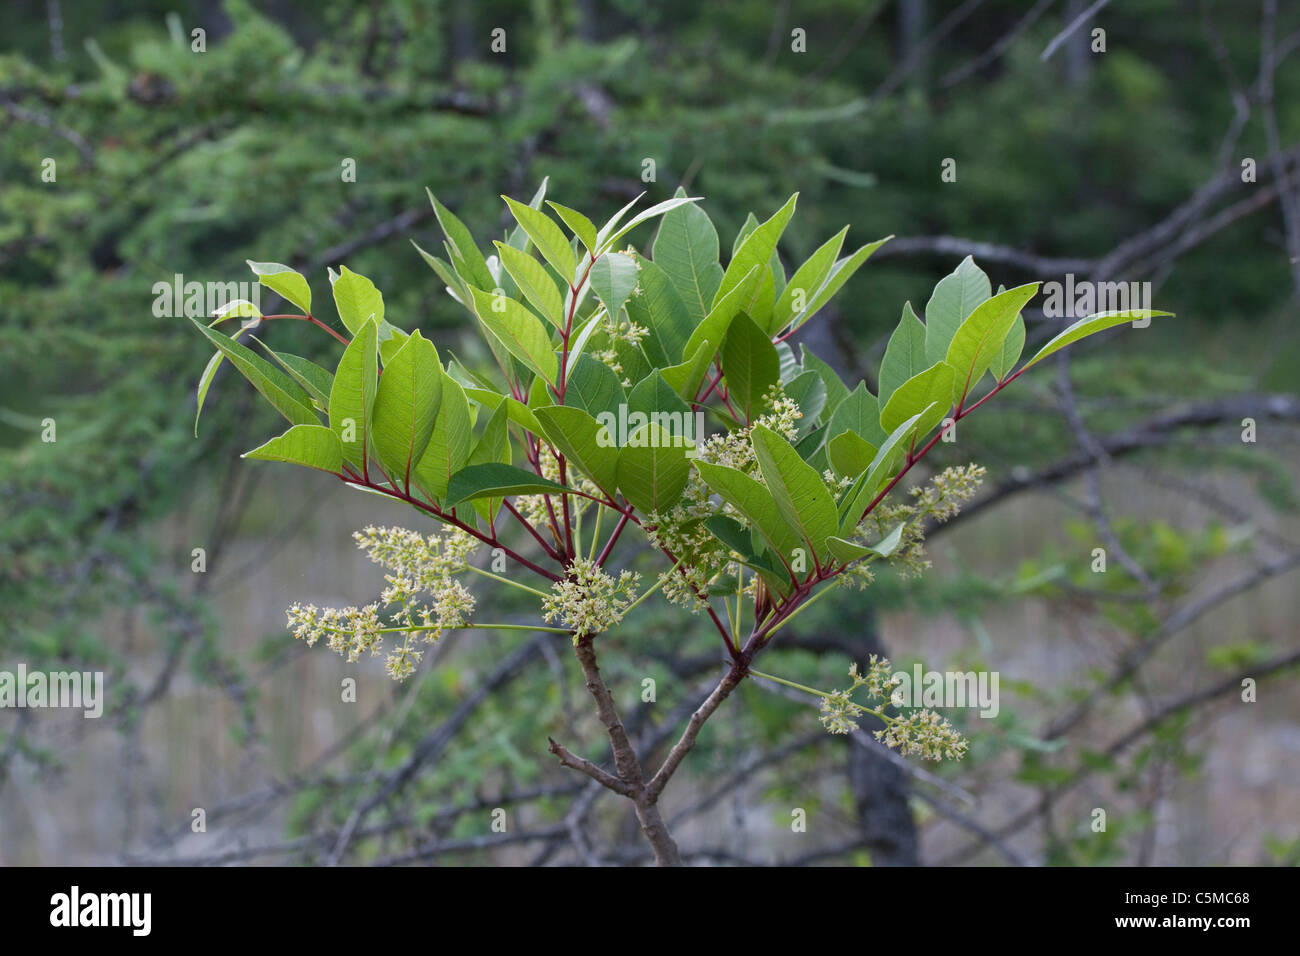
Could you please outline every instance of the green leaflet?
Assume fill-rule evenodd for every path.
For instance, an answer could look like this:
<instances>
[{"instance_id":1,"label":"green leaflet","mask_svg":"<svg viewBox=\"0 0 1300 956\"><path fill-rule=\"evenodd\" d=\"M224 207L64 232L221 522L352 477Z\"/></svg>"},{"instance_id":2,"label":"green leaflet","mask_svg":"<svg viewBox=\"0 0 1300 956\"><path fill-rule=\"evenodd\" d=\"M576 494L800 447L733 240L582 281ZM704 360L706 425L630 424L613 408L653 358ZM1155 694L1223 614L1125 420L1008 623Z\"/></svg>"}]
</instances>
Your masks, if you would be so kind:
<instances>
[{"instance_id":1,"label":"green leaflet","mask_svg":"<svg viewBox=\"0 0 1300 956\"><path fill-rule=\"evenodd\" d=\"M680 434L691 413L690 407L677 393L659 371L651 372L634 387L628 395L627 404L629 417L634 413L644 414L647 421L654 421L667 430L677 429Z\"/></svg>"},{"instance_id":2,"label":"green leaflet","mask_svg":"<svg viewBox=\"0 0 1300 956\"><path fill-rule=\"evenodd\" d=\"M746 239L758 228L759 224L757 218L752 211L747 214L746 219L734 240L730 252L732 258L736 255Z\"/></svg>"},{"instance_id":3,"label":"green leaflet","mask_svg":"<svg viewBox=\"0 0 1300 956\"><path fill-rule=\"evenodd\" d=\"M779 359L779 377L781 384L789 383L794 377L802 372L792 348L786 342L772 342Z\"/></svg>"},{"instance_id":4,"label":"green leaflet","mask_svg":"<svg viewBox=\"0 0 1300 956\"><path fill-rule=\"evenodd\" d=\"M1000 293L977 306L956 331L946 353L945 361L956 373L952 389L952 399L955 405L962 402L982 377L1000 350L1022 308L1037 292L1040 283L1034 282Z\"/></svg>"},{"instance_id":5,"label":"green leaflet","mask_svg":"<svg viewBox=\"0 0 1300 956\"><path fill-rule=\"evenodd\" d=\"M785 558L789 557L795 548L800 546L800 539L794 529L785 522L769 489L756 480L737 469L696 460L694 465L707 485L741 513L757 530L770 547Z\"/></svg>"},{"instance_id":6,"label":"green leaflet","mask_svg":"<svg viewBox=\"0 0 1300 956\"><path fill-rule=\"evenodd\" d=\"M762 331L746 314L740 313L730 324L720 352L722 367L732 404L747 424L764 411L763 399L768 389L780 381L780 364L777 352L766 332Z\"/></svg>"},{"instance_id":7,"label":"green leaflet","mask_svg":"<svg viewBox=\"0 0 1300 956\"><path fill-rule=\"evenodd\" d=\"M880 417L877 399L867 389L865 383L859 382L857 386L834 410L825 428L827 441L846 431L852 431L878 447L885 439L887 434L880 426Z\"/></svg>"},{"instance_id":8,"label":"green leaflet","mask_svg":"<svg viewBox=\"0 0 1300 956\"><path fill-rule=\"evenodd\" d=\"M514 300L477 289L472 289L476 313L483 323L508 352L551 385L557 384L558 360L552 348L548 334L538 318Z\"/></svg>"},{"instance_id":9,"label":"green leaflet","mask_svg":"<svg viewBox=\"0 0 1300 956\"><path fill-rule=\"evenodd\" d=\"M471 464L455 473L450 479L446 496L446 508L453 508L467 501L483 499L500 499L508 496L538 494L564 494L572 490L516 466L499 463Z\"/></svg>"},{"instance_id":10,"label":"green leaflet","mask_svg":"<svg viewBox=\"0 0 1300 956\"><path fill-rule=\"evenodd\" d=\"M565 322L564 302L556 282L539 261L530 255L499 241L495 243L503 266L530 304L547 320L559 329L563 329Z\"/></svg>"},{"instance_id":11,"label":"green leaflet","mask_svg":"<svg viewBox=\"0 0 1300 956\"><path fill-rule=\"evenodd\" d=\"M395 481L405 483L417 465L430 439L440 402L443 376L435 347L416 330L385 367L379 381L375 400L371 433L376 454Z\"/></svg>"},{"instance_id":12,"label":"green leaflet","mask_svg":"<svg viewBox=\"0 0 1300 956\"><path fill-rule=\"evenodd\" d=\"M604 492L612 497L616 492L618 485L618 467L619 453L615 445L615 438L607 433L602 434L602 426L587 412L579 408L567 406L548 406L536 410L536 415L546 438L570 463L575 465Z\"/></svg>"},{"instance_id":13,"label":"green leaflet","mask_svg":"<svg viewBox=\"0 0 1300 956\"><path fill-rule=\"evenodd\" d=\"M430 254L420 246L414 240L410 240L415 249L445 284L448 292L457 301L468 307L470 301L469 286L449 263ZM451 246L445 243L449 251Z\"/></svg>"},{"instance_id":14,"label":"green leaflet","mask_svg":"<svg viewBox=\"0 0 1300 956\"><path fill-rule=\"evenodd\" d=\"M508 431L508 407L500 402L487 420L469 455L467 466L494 464L511 465L511 450ZM475 510L490 526L501 506L501 497L496 495L482 495L475 498L472 503ZM459 503L460 498L451 498L452 502Z\"/></svg>"},{"instance_id":15,"label":"green leaflet","mask_svg":"<svg viewBox=\"0 0 1300 956\"><path fill-rule=\"evenodd\" d=\"M904 307L901 320L890 338L879 372L879 401L884 404L902 384L926 369L932 363L927 362L925 349L926 329L908 302Z\"/></svg>"},{"instance_id":16,"label":"green leaflet","mask_svg":"<svg viewBox=\"0 0 1300 956\"><path fill-rule=\"evenodd\" d=\"M836 559L846 565L868 556L889 557L897 548L901 541L902 533L906 524L898 524L889 534L874 546L864 545L837 537L828 538L828 548Z\"/></svg>"},{"instance_id":17,"label":"green leaflet","mask_svg":"<svg viewBox=\"0 0 1300 956\"><path fill-rule=\"evenodd\" d=\"M753 533L730 516L717 514L710 517L703 522L705 529L726 547L739 556L741 563L760 573L767 584L783 596L792 590L789 577L781 565L761 543L761 535L757 541ZM727 594L735 593L734 577L727 586ZM758 549L763 549L763 553L758 553Z\"/></svg>"},{"instance_id":18,"label":"green leaflet","mask_svg":"<svg viewBox=\"0 0 1300 956\"><path fill-rule=\"evenodd\" d=\"M503 403L498 405L489 417L468 458L468 465L495 463L511 464L511 451L508 432L508 409Z\"/></svg>"},{"instance_id":19,"label":"green leaflet","mask_svg":"<svg viewBox=\"0 0 1300 956\"><path fill-rule=\"evenodd\" d=\"M196 399L196 413L194 425L194 436L198 434L198 425L205 402L207 393L218 369L224 360L224 352L219 350L212 355L204 369L197 386ZM256 328L259 323L252 323L247 325L243 325L230 337L232 342L245 331ZM224 314L217 321L224 319Z\"/></svg>"},{"instance_id":20,"label":"green leaflet","mask_svg":"<svg viewBox=\"0 0 1300 956\"><path fill-rule=\"evenodd\" d=\"M888 236L861 247L850 255L837 261L833 266L825 281L817 291L807 308L790 322L791 329L798 329L823 307L872 255L879 248L893 237Z\"/></svg>"},{"instance_id":21,"label":"green leaflet","mask_svg":"<svg viewBox=\"0 0 1300 956\"><path fill-rule=\"evenodd\" d=\"M967 256L950 275L943 278L935 287L925 308L926 340L926 361L930 365L944 360L950 343L958 328L978 305L990 298L991 285L987 276L974 262L972 257Z\"/></svg>"},{"instance_id":22,"label":"green leaflet","mask_svg":"<svg viewBox=\"0 0 1300 956\"><path fill-rule=\"evenodd\" d=\"M280 295L287 301L301 309L306 314L311 314L311 291L307 280L299 273L280 263L246 261L250 268L259 278L260 283Z\"/></svg>"},{"instance_id":23,"label":"green leaflet","mask_svg":"<svg viewBox=\"0 0 1300 956\"><path fill-rule=\"evenodd\" d=\"M653 244L652 257L677 292L688 316L687 333L702 322L709 311L723 277L723 271L719 263L719 242L717 232L707 213L696 204L685 204L669 212L664 216ZM669 354L672 361L680 361L684 353ZM685 197L684 190L678 189L677 198Z\"/></svg>"},{"instance_id":24,"label":"green leaflet","mask_svg":"<svg viewBox=\"0 0 1300 956\"><path fill-rule=\"evenodd\" d=\"M486 389L468 385L464 390L466 398L494 413L504 402L508 421L534 434L541 434L540 426L531 408L508 395L504 395L493 389Z\"/></svg>"},{"instance_id":25,"label":"green leaflet","mask_svg":"<svg viewBox=\"0 0 1300 956\"><path fill-rule=\"evenodd\" d=\"M1147 319L1158 316L1172 316L1173 313L1143 309L1115 312L1101 313L1082 319L1070 326L1047 343L1023 366L1022 371L1036 364L1057 351L1081 339L1106 329L1141 319Z\"/></svg>"},{"instance_id":26,"label":"green leaflet","mask_svg":"<svg viewBox=\"0 0 1300 956\"><path fill-rule=\"evenodd\" d=\"M911 378L897 389L881 411L880 424L885 433L890 433L906 420L916 416L916 430L918 438L925 436L933 427L942 421L951 405L956 375L953 368L945 362L940 362Z\"/></svg>"},{"instance_id":27,"label":"green leaflet","mask_svg":"<svg viewBox=\"0 0 1300 956\"><path fill-rule=\"evenodd\" d=\"M588 281L612 321L617 322L624 304L637 285L638 275L636 260L632 256L619 253L607 252L600 255L591 266Z\"/></svg>"},{"instance_id":28,"label":"green leaflet","mask_svg":"<svg viewBox=\"0 0 1300 956\"><path fill-rule=\"evenodd\" d=\"M701 387L703 378L710 365L716 350L712 342L706 339L700 342L691 356L682 364L661 369L661 373L664 378L681 398L688 401L693 400Z\"/></svg>"},{"instance_id":29,"label":"green leaflet","mask_svg":"<svg viewBox=\"0 0 1300 956\"><path fill-rule=\"evenodd\" d=\"M386 339L381 334L378 347L380 362L385 365L391 360L406 342L409 337L403 330L393 328Z\"/></svg>"},{"instance_id":30,"label":"green leaflet","mask_svg":"<svg viewBox=\"0 0 1300 956\"><path fill-rule=\"evenodd\" d=\"M233 318L247 318L252 317L261 318L261 312L249 300L239 299L232 299L213 312L214 321L209 323L209 327L213 327L223 321ZM251 323L249 327L256 327L258 323Z\"/></svg>"},{"instance_id":31,"label":"green leaflet","mask_svg":"<svg viewBox=\"0 0 1300 956\"><path fill-rule=\"evenodd\" d=\"M852 431L846 431L830 439L826 445L828 457L831 465L840 476L856 477L864 473L869 467L878 449Z\"/></svg>"},{"instance_id":32,"label":"green leaflet","mask_svg":"<svg viewBox=\"0 0 1300 956\"><path fill-rule=\"evenodd\" d=\"M323 411L328 411L329 394L332 388L333 376L331 372L305 358L291 354L274 351L259 338L253 338L255 342L300 385L308 392L316 406Z\"/></svg>"},{"instance_id":33,"label":"green leaflet","mask_svg":"<svg viewBox=\"0 0 1300 956\"><path fill-rule=\"evenodd\" d=\"M783 518L800 533L813 555L824 555L826 538L838 531L838 517L835 503L823 480L816 470L803 461L793 447L783 438L765 426L760 425L753 428L751 438L756 458L765 482Z\"/></svg>"},{"instance_id":34,"label":"green leaflet","mask_svg":"<svg viewBox=\"0 0 1300 956\"><path fill-rule=\"evenodd\" d=\"M246 453L240 457L297 464L335 474L340 473L342 466L342 448L337 437L332 430L320 425L295 425L283 434Z\"/></svg>"},{"instance_id":35,"label":"green leaflet","mask_svg":"<svg viewBox=\"0 0 1300 956\"><path fill-rule=\"evenodd\" d=\"M580 356L567 380L564 396L564 405L581 408L594 417L617 408L627 397L616 373L608 366L589 355Z\"/></svg>"},{"instance_id":36,"label":"green leaflet","mask_svg":"<svg viewBox=\"0 0 1300 956\"><path fill-rule=\"evenodd\" d=\"M681 207L698 202L700 197L681 197L667 200L650 207L636 216L625 225L617 227L616 231L610 231L609 224L598 236L598 241L601 251L606 251L613 248L614 244L624 235L634 228L642 223Z\"/></svg>"},{"instance_id":37,"label":"green leaflet","mask_svg":"<svg viewBox=\"0 0 1300 956\"><path fill-rule=\"evenodd\" d=\"M778 298L773 310L772 318L768 325L769 333L775 335L797 315L804 311L825 282L833 267L849 228L847 226L817 249L796 271Z\"/></svg>"},{"instance_id":38,"label":"green leaflet","mask_svg":"<svg viewBox=\"0 0 1300 956\"><path fill-rule=\"evenodd\" d=\"M506 244L522 252L529 252L530 240L524 229L517 224L514 229L507 234ZM545 176L542 180L537 190L528 204L531 209L540 210L548 188L549 176Z\"/></svg>"},{"instance_id":39,"label":"green leaflet","mask_svg":"<svg viewBox=\"0 0 1300 956\"><path fill-rule=\"evenodd\" d=\"M590 254L594 254L597 246L596 242L597 230L594 224L583 214L566 206L547 200L546 202L577 237Z\"/></svg>"},{"instance_id":40,"label":"green leaflet","mask_svg":"<svg viewBox=\"0 0 1300 956\"><path fill-rule=\"evenodd\" d=\"M560 229L545 213L507 197L503 197L519 224L544 258L566 282L572 283L575 278L576 262L570 245Z\"/></svg>"},{"instance_id":41,"label":"green leaflet","mask_svg":"<svg viewBox=\"0 0 1300 956\"><path fill-rule=\"evenodd\" d=\"M786 395L798 405L803 417L799 420L798 431L801 436L807 434L816 424L826 403L826 385L816 370L807 370L800 373L785 385Z\"/></svg>"},{"instance_id":42,"label":"green leaflet","mask_svg":"<svg viewBox=\"0 0 1300 956\"><path fill-rule=\"evenodd\" d=\"M801 348L804 368L817 372L826 387L826 399L819 418L824 421L828 421L841 402L850 395L850 389L843 382L835 371L824 361L816 355L804 344Z\"/></svg>"},{"instance_id":43,"label":"green leaflet","mask_svg":"<svg viewBox=\"0 0 1300 956\"><path fill-rule=\"evenodd\" d=\"M1018 314L1013 322L1012 327L1002 346L993 357L990 369L996 381L1001 383L1014 368L1022 353L1026 338L1026 326L1022 315Z\"/></svg>"},{"instance_id":44,"label":"green leaflet","mask_svg":"<svg viewBox=\"0 0 1300 956\"><path fill-rule=\"evenodd\" d=\"M760 225L747 236L728 265L713 301L714 308L732 290L743 283L751 269L759 268L760 280L738 303L737 308L750 314L761 327L765 329L772 310L774 281L769 270L769 264L778 242L793 214L798 196L796 192L770 219Z\"/></svg>"},{"instance_id":45,"label":"green leaflet","mask_svg":"<svg viewBox=\"0 0 1300 956\"><path fill-rule=\"evenodd\" d=\"M566 378L571 375L579 359L585 352L586 345L591 336L600 330L603 323L602 314L598 311L581 323L575 334L571 334L569 351L565 373Z\"/></svg>"},{"instance_id":46,"label":"green leaflet","mask_svg":"<svg viewBox=\"0 0 1300 956\"><path fill-rule=\"evenodd\" d=\"M623 218L640 200L645 195L644 191L623 207L598 230L596 239L597 251L604 250L607 236L616 228Z\"/></svg>"},{"instance_id":47,"label":"green leaflet","mask_svg":"<svg viewBox=\"0 0 1300 956\"><path fill-rule=\"evenodd\" d=\"M722 514L715 514L704 520L704 527L725 546L745 560L753 559L756 555L751 532L732 517Z\"/></svg>"},{"instance_id":48,"label":"green leaflet","mask_svg":"<svg viewBox=\"0 0 1300 956\"><path fill-rule=\"evenodd\" d=\"M364 468L377 388L377 328L374 322L365 322L344 352L337 367L330 394L330 428L338 436L347 461Z\"/></svg>"},{"instance_id":49,"label":"green leaflet","mask_svg":"<svg viewBox=\"0 0 1300 956\"><path fill-rule=\"evenodd\" d=\"M373 318L377 326L384 321L384 304L382 295L371 280L351 271L345 266L341 266L339 273L329 272L332 290L340 319L351 334L355 336L363 324Z\"/></svg>"},{"instance_id":50,"label":"green leaflet","mask_svg":"<svg viewBox=\"0 0 1300 956\"><path fill-rule=\"evenodd\" d=\"M469 405L464 389L444 371L442 380L441 399L433 430L416 469L416 482L438 502L445 501L451 476L463 468L468 462L472 438L472 422Z\"/></svg>"},{"instance_id":51,"label":"green leaflet","mask_svg":"<svg viewBox=\"0 0 1300 956\"><path fill-rule=\"evenodd\" d=\"M291 424L319 425L319 420L313 408L309 394L291 378L239 343L217 331L210 329L195 319L190 319L199 330L250 382Z\"/></svg>"},{"instance_id":52,"label":"green leaflet","mask_svg":"<svg viewBox=\"0 0 1300 956\"><path fill-rule=\"evenodd\" d=\"M722 294L703 321L692 332L683 351L683 355L689 356L693 355L702 342L721 343L731 323L741 310L741 303L749 294L750 290L756 286L761 276L760 267L755 266L741 281L727 292Z\"/></svg>"},{"instance_id":53,"label":"green leaflet","mask_svg":"<svg viewBox=\"0 0 1300 956\"><path fill-rule=\"evenodd\" d=\"M461 280L468 285L482 289L492 289L496 285L482 255L468 230L460 220L438 201L431 190L426 189L437 218L446 238L453 265Z\"/></svg>"},{"instance_id":54,"label":"green leaflet","mask_svg":"<svg viewBox=\"0 0 1300 956\"><path fill-rule=\"evenodd\" d=\"M648 357L659 367L671 366L683 362L683 350L697 322L665 270L651 260L639 259L640 273L639 283L640 293L627 300L626 307L629 317L638 324L648 329L649 335L641 342Z\"/></svg>"},{"instance_id":55,"label":"green leaflet","mask_svg":"<svg viewBox=\"0 0 1300 956\"><path fill-rule=\"evenodd\" d=\"M910 436L922 414L931 409L927 409L899 425L888 437L878 450L869 468L843 495L837 510L840 520L840 537L846 537L854 532L868 506L893 475L898 459L907 449L904 439Z\"/></svg>"},{"instance_id":56,"label":"green leaflet","mask_svg":"<svg viewBox=\"0 0 1300 956\"><path fill-rule=\"evenodd\" d=\"M652 422L635 429L628 437L627 443L618 450L617 478L619 490L634 507L647 514L654 512L666 513L679 500L688 480L690 468L687 452L694 445L682 436L674 436Z\"/></svg>"}]
</instances>

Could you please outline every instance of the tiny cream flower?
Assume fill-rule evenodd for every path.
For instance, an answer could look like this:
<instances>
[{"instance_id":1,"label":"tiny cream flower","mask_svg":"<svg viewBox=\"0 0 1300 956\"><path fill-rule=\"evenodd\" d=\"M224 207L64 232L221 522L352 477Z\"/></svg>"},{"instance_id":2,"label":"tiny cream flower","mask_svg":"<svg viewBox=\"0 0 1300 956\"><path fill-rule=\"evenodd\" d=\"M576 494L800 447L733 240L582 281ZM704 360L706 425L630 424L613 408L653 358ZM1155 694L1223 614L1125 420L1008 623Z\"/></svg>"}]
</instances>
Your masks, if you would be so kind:
<instances>
[{"instance_id":1,"label":"tiny cream flower","mask_svg":"<svg viewBox=\"0 0 1300 956\"><path fill-rule=\"evenodd\" d=\"M592 561L579 557L570 565L568 577L553 584L552 593L543 600L544 619L548 622L559 621L574 632L574 638L596 634L607 630L621 621L624 613L633 600L632 595L639 581L639 573L622 571L617 581Z\"/></svg>"}]
</instances>

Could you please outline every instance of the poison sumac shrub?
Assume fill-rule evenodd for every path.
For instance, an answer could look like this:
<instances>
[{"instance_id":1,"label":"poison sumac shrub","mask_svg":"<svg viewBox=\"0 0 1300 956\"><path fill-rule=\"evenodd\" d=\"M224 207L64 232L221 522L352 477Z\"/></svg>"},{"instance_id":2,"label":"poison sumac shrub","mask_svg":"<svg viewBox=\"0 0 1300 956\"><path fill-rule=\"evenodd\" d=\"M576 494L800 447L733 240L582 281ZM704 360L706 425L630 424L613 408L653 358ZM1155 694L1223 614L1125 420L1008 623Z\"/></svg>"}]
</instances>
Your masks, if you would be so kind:
<instances>
[{"instance_id":1,"label":"poison sumac shrub","mask_svg":"<svg viewBox=\"0 0 1300 956\"><path fill-rule=\"evenodd\" d=\"M342 609L292 605L288 625L311 644L320 639L350 660L387 649L387 670L401 680L420 662L420 646L458 627L546 630L570 636L613 750L612 773L550 742L561 762L629 798L660 863L678 862L677 849L658 812L657 800L706 721L786 624L834 585L868 586L874 561L888 561L906 575L922 571L924 525L950 517L977 490L983 468L948 468L897 501L890 493L950 428L1043 359L1089 334L1163 313L1141 310L1098 314L1074 323L1020 365L1026 333L1021 311L1039 289L1036 282L993 294L989 278L968 258L936 286L920 320L908 303L884 354L875 395L862 382L851 388L805 347L798 357L788 343L887 239L842 254L847 228L827 241L787 278L777 250L797 196L762 223L750 218L724 268L715 227L695 199L680 195L633 215L631 203L600 228L578 211L544 200L544 185L529 205L506 199L518 225L485 257L464 224L433 198L445 236L445 259L418 250L473 318L497 363L493 375L442 361L432 341L387 321L382 294L368 279L344 268L329 275L343 336L313 314L309 282L285 265L249 262L260 281L302 312L264 316L247 300L228 304L209 327L195 323L217 350L199 383L199 408L218 365L228 359L292 426L245 456L323 469L350 485L408 504L443 527L436 535L372 525L355 538L386 571L387 588L373 604ZM713 623L731 663L659 768L651 775L634 753L596 663L595 640L655 592ZM889 663L872 659L847 690L817 691L828 731L846 733L867 713L884 723L877 736L887 744L932 759L961 757L967 743L940 715L924 710L895 714ZM258 343L265 358L237 341L240 333L271 319L301 319L329 331L345 345L334 372ZM537 625L482 623L465 579L472 573L528 593L537 606ZM664 571L646 588L632 570L612 572L629 528L662 557ZM618 245L633 228L659 218L650 256ZM213 328L233 318L244 321L233 337ZM493 571L477 563L491 549Z\"/></svg>"}]
</instances>

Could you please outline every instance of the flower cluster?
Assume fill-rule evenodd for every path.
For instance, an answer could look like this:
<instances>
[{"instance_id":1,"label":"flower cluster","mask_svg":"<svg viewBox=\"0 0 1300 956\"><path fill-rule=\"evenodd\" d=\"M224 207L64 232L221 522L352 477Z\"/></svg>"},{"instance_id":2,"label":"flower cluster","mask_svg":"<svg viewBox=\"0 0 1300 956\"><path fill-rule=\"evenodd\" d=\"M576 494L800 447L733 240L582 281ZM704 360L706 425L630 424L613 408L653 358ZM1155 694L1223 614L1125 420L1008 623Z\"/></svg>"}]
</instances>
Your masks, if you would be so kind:
<instances>
[{"instance_id":1,"label":"flower cluster","mask_svg":"<svg viewBox=\"0 0 1300 956\"><path fill-rule=\"evenodd\" d=\"M570 566L568 576L553 585L551 594L543 600L544 619L548 622L560 621L562 626L572 630L575 639L603 632L619 623L630 604L640 578L639 574L624 570L616 580L593 561L577 557Z\"/></svg>"},{"instance_id":2,"label":"flower cluster","mask_svg":"<svg viewBox=\"0 0 1300 956\"><path fill-rule=\"evenodd\" d=\"M324 636L330 649L343 656L350 662L355 662L366 650L375 653L382 640L377 604L356 607L319 609L314 605L295 603L287 611L288 625L296 637L305 640L310 647Z\"/></svg>"},{"instance_id":3,"label":"flower cluster","mask_svg":"<svg viewBox=\"0 0 1300 956\"><path fill-rule=\"evenodd\" d=\"M749 519L728 503L714 501L711 490L693 468L680 501L670 512L649 514L644 524L650 544L686 558L679 573L674 573L663 585L663 595L672 603L688 607L697 613L707 607L707 587L736 557L703 527L703 520L715 514L723 514L748 527ZM698 445L700 460L741 470L760 480L750 437L753 425L713 436ZM781 384L769 388L764 400L769 411L753 421L777 432L790 441L795 440L802 413L797 403L785 395ZM753 579L745 586L745 593L753 593Z\"/></svg>"},{"instance_id":4,"label":"flower cluster","mask_svg":"<svg viewBox=\"0 0 1300 956\"><path fill-rule=\"evenodd\" d=\"M295 636L311 645L324 636L329 647L350 662L356 662L364 653L379 654L385 633L402 633L402 641L386 658L386 671L395 679L402 680L413 672L423 653L412 643L418 638L429 644L437 640L446 629L465 626L476 605L472 594L451 576L466 569L468 558L476 546L475 539L461 531L425 536L407 529L369 526L353 536L360 548L389 571L381 598L382 606L393 608L386 628L379 615L380 603L357 607L319 609L313 605L295 604L287 610L288 626Z\"/></svg>"},{"instance_id":5,"label":"flower cluster","mask_svg":"<svg viewBox=\"0 0 1300 956\"><path fill-rule=\"evenodd\" d=\"M915 711L903 718L891 721L884 730L874 731L875 738L890 748L898 749L901 754L918 756L935 761L946 759L960 760L967 752L968 744L965 738L944 718L936 712L928 709Z\"/></svg>"},{"instance_id":6,"label":"flower cluster","mask_svg":"<svg viewBox=\"0 0 1300 956\"><path fill-rule=\"evenodd\" d=\"M793 443L798 437L799 421L802 417L802 412L796 402L785 394L783 386L778 383L770 387L764 397L764 404L770 410L755 419L751 425L713 436L700 446L699 457L705 462L722 465L748 472L756 462L751 440L751 433L754 426L763 425Z\"/></svg>"},{"instance_id":7,"label":"flower cluster","mask_svg":"<svg viewBox=\"0 0 1300 956\"><path fill-rule=\"evenodd\" d=\"M834 690L821 701L822 723L830 733L847 734L859 728L854 719L869 713L879 715L885 704L873 709L852 701L852 695L864 687L867 699L884 699L889 697L899 680L891 675L892 665L889 659L872 654L869 659L866 674L860 673L855 661L850 667L849 674L853 682L847 690Z\"/></svg>"},{"instance_id":8,"label":"flower cluster","mask_svg":"<svg viewBox=\"0 0 1300 956\"><path fill-rule=\"evenodd\" d=\"M916 501L917 513L940 522L945 522L958 513L963 505L974 497L987 473L985 468L972 463L965 466L947 468L932 479L929 485L913 488L910 493Z\"/></svg>"},{"instance_id":9,"label":"flower cluster","mask_svg":"<svg viewBox=\"0 0 1300 956\"><path fill-rule=\"evenodd\" d=\"M904 527L899 544L887 560L903 578L917 577L931 566L924 549L925 527L927 521L945 522L958 513L963 505L974 497L987 471L980 465L970 464L965 466L949 467L931 479L929 483L912 488L909 493L913 500L911 504L882 501L857 527L857 538L865 542L875 542L887 535L901 523ZM870 581L871 571L864 562L859 562L848 569L841 577L841 584L863 586Z\"/></svg>"},{"instance_id":10,"label":"flower cluster","mask_svg":"<svg viewBox=\"0 0 1300 956\"><path fill-rule=\"evenodd\" d=\"M888 659L871 655L866 673L859 673L856 663L850 667L851 686L844 690L833 690L822 697L820 721L829 733L847 734L860 729L856 719L870 714L885 723L885 728L874 732L875 738L887 746L908 755L917 755L929 760L961 759L967 751L967 741L945 718L931 710L918 710L900 718L885 713L886 706L902 707L902 693L896 689L901 680L891 675L892 665ZM863 689L866 699L880 702L871 706L854 702L853 694Z\"/></svg>"}]
</instances>

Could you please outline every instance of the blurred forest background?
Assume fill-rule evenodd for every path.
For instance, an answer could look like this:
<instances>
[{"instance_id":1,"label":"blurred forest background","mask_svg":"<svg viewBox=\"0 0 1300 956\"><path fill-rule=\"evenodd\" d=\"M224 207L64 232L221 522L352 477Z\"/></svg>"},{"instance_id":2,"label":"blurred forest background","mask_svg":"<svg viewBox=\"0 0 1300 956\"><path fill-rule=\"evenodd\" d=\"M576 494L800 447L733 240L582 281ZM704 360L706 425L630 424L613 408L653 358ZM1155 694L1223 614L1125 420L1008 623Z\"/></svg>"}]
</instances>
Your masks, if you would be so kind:
<instances>
[{"instance_id":1,"label":"blurred forest background","mask_svg":"<svg viewBox=\"0 0 1300 956\"><path fill-rule=\"evenodd\" d=\"M798 337L869 385L905 299L918 306L967 253L1007 287L1036 279L1148 281L1170 318L1089 343L1070 360L1027 376L932 457L990 469L982 499L931 537L932 573L823 601L785 632L764 667L820 687L844 686L848 662L887 652L899 666L1000 672L1002 709L995 719L950 712L973 741L966 761L939 769L883 751L868 735L827 736L807 698L750 680L708 726L663 809L688 861L729 864L1294 864L1300 860L1300 700L1296 700L1300 337L1300 5L1263 0L792 0L701 3L576 0L224 0L8 0L0 61L0 668L105 670L109 697L103 719L56 711L0 710L0 863L646 863L650 857L625 806L545 753L550 732L597 760L608 753L570 653L550 635L450 635L406 684L293 641L283 627L287 604L368 602L383 584L349 535L367 522L427 529L418 515L295 469L237 458L281 428L243 380L220 374L194 437L195 385L211 350L185 319L154 317L154 283L249 281L245 259L289 262L327 299L326 266L349 265L383 289L389 318L476 364L466 318L410 243L438 248L427 185L487 244L508 225L501 192L526 200L547 177L547 196L602 220L645 189L649 204L685 185L717 222L726 249L750 211L764 219L794 190L802 195L781 253L788 268L846 222L856 243L897 234ZM718 642L684 612L655 601L653 614L602 639L605 669L640 749L661 751L717 676ZM301 323L272 323L266 341L334 363L335 343ZM1060 320L1028 312L1030 349L1060 329ZM640 702L642 678L656 678L658 702ZM357 702L341 700L340 680L357 677ZM1244 678L1258 681L1257 703L1241 701ZM791 832L793 809L807 811L807 832ZM40 440L44 419L57 421L57 442Z\"/></svg>"}]
</instances>

